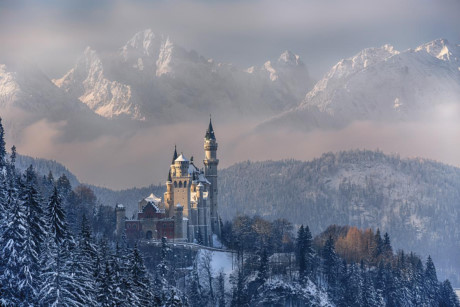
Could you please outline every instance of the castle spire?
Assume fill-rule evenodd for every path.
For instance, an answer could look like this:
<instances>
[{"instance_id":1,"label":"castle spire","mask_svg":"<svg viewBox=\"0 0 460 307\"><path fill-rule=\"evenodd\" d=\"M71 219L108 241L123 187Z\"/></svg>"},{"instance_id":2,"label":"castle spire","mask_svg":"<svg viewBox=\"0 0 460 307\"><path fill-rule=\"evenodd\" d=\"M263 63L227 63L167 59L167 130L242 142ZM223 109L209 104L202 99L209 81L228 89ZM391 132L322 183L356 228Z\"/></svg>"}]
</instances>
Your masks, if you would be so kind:
<instances>
[{"instance_id":1,"label":"castle spire","mask_svg":"<svg viewBox=\"0 0 460 307\"><path fill-rule=\"evenodd\" d=\"M210 119L208 128L206 132L205 139L208 140L216 140L212 124L211 117L210 115Z\"/></svg>"},{"instance_id":2,"label":"castle spire","mask_svg":"<svg viewBox=\"0 0 460 307\"><path fill-rule=\"evenodd\" d=\"M174 150L172 161L171 165L172 164L174 164L176 159L178 158L177 150L176 148L176 144Z\"/></svg>"},{"instance_id":3,"label":"castle spire","mask_svg":"<svg viewBox=\"0 0 460 307\"><path fill-rule=\"evenodd\" d=\"M171 171L169 171L168 174L168 182L172 182Z\"/></svg>"}]
</instances>

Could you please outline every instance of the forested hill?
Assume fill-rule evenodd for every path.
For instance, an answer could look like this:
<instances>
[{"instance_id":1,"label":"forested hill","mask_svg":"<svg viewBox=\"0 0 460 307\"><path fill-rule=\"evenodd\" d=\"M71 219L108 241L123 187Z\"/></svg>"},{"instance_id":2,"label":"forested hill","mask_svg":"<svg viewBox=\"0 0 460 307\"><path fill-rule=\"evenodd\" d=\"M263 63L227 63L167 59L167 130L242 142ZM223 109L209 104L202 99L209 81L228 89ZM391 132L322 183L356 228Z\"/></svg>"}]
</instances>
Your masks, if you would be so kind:
<instances>
[{"instance_id":1,"label":"forested hill","mask_svg":"<svg viewBox=\"0 0 460 307\"><path fill-rule=\"evenodd\" d=\"M458 274L460 270L460 263L456 262L460 255L460 169L429 160L419 159L405 159L373 151L348 151L334 154L328 153L319 158L309 162L289 160L282 161L244 162L219 171L219 212L224 220L229 220L238 214L260 215L268 219L285 218L297 225L308 225L314 234L318 234L332 224L357 226L361 228L371 227L392 234L392 244L396 249L401 248L418 252L424 258L430 253L436 263L441 278L449 278L455 286L460 286ZM110 206L123 202L127 207L127 216L136 211L138 201L152 192L161 197L165 187L154 186L118 191L90 186L102 204ZM78 180L63 166L57 162L18 156L17 167L23 169L32 163L39 174L47 174L51 170L56 178L64 173L73 185L78 184Z\"/></svg>"},{"instance_id":2,"label":"forested hill","mask_svg":"<svg viewBox=\"0 0 460 307\"><path fill-rule=\"evenodd\" d=\"M257 214L269 219L284 217L295 224L308 224L313 233L319 233L332 224L354 225L362 228L371 227L392 233L394 247L415 251L424 256L431 254L438 265L439 273L459 284L457 277L450 275L460 271L460 224L460 169L429 160L419 159L405 159L372 151L348 151L334 154L328 153L319 158L309 162L289 160L283 161L249 162L240 163L223 170L219 174L219 209L222 217L230 219L238 214Z\"/></svg>"}]
</instances>

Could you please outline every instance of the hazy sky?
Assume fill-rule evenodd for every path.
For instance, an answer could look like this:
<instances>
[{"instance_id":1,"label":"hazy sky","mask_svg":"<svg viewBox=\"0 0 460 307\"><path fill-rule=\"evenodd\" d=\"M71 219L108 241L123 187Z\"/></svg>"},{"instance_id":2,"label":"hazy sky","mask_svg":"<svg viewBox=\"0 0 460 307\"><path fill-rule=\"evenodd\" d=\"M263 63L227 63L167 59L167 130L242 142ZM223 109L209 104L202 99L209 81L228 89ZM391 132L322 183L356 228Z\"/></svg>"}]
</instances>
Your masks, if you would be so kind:
<instances>
[{"instance_id":1,"label":"hazy sky","mask_svg":"<svg viewBox=\"0 0 460 307\"><path fill-rule=\"evenodd\" d=\"M189 49L194 49L204 56L220 61L231 62L244 66L261 65L267 59L275 58L286 48L300 55L308 66L314 77L318 78L341 58L350 56L367 47L380 46L387 43L392 44L400 51L440 37L446 38L455 42L460 42L460 0L380 0L326 0L208 1L166 1L68 0L16 1L0 0L0 55L8 53L34 59L52 77L60 76L72 66L78 56L88 44L99 51L110 50L121 47L135 32L151 27L155 32L167 34L177 43Z\"/></svg>"},{"instance_id":2,"label":"hazy sky","mask_svg":"<svg viewBox=\"0 0 460 307\"><path fill-rule=\"evenodd\" d=\"M300 55L314 77L318 78L340 59L351 56L364 48L392 44L399 50L412 48L437 38L446 38L455 43L460 43L460 0L339 0L189 1L46 0L38 1L0 0L0 64L3 57L20 56L36 62L51 78L60 77L72 67L77 58L88 45L101 52L114 50L120 47L137 32L150 27L154 32L168 35L178 44L188 49L194 49L206 57L243 66L262 65L266 60L277 58L286 48ZM23 137L17 145L20 153L56 160L63 163L83 181L115 188L147 185L165 181L174 142L188 155L193 154L198 161L203 158L202 142L207 122L189 123L182 126L139 129L127 137L103 136L94 141L57 142L55 137L60 134L61 127L57 124L40 121L24 130ZM459 142L460 120L442 117L429 122L380 125L373 123L356 123L340 131L297 133L289 132L290 138L286 138L286 131L268 135L246 134L252 128L248 123L227 125L216 123L215 128L219 143L219 155L222 167L247 159L256 160L294 158L304 160L320 156L323 152L358 148L381 149L385 152L397 152L404 156L421 156L460 166L460 147Z\"/></svg>"}]
</instances>

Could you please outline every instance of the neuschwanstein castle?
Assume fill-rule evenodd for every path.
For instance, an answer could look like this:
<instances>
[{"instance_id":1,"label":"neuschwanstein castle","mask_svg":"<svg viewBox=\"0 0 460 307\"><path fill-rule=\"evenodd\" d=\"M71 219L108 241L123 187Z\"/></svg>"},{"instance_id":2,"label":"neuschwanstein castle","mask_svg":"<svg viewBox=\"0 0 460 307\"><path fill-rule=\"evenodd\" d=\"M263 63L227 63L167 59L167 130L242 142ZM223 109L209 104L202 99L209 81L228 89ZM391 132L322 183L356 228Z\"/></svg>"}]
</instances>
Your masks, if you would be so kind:
<instances>
[{"instance_id":1,"label":"neuschwanstein castle","mask_svg":"<svg viewBox=\"0 0 460 307\"><path fill-rule=\"evenodd\" d=\"M147 239L159 239L163 237L180 241L196 242L205 245L212 246L212 234L220 234L220 225L217 200L218 189L217 180L217 169L219 161L216 154L218 146L212 124L211 119L205 135L204 142L205 159L203 161L205 170L200 170L195 164L192 157L189 161L184 154L178 155L175 147L174 151L163 200L153 194L141 200L138 204L137 218L132 220L126 219L124 206L120 204L116 206L117 225L116 229L118 237L122 235L124 230L128 240Z\"/></svg>"}]
</instances>

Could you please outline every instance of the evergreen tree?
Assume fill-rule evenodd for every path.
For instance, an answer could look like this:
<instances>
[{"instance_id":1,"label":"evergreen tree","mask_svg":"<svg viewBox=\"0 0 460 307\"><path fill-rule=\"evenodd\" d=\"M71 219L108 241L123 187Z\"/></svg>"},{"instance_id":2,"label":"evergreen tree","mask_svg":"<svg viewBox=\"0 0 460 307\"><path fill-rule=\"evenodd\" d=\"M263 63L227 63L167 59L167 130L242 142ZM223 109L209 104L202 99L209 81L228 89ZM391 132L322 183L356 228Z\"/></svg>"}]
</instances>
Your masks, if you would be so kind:
<instances>
[{"instance_id":1,"label":"evergreen tree","mask_svg":"<svg viewBox=\"0 0 460 307\"><path fill-rule=\"evenodd\" d=\"M460 303L459 300L454 291L449 280L445 280L441 285L440 290L440 296L439 307L460 307Z\"/></svg>"},{"instance_id":2,"label":"evergreen tree","mask_svg":"<svg viewBox=\"0 0 460 307\"><path fill-rule=\"evenodd\" d=\"M187 291L187 293L189 301L190 306L203 306L203 301L201 293L201 288L199 280L199 276L197 270L197 265L195 264L191 273L189 284Z\"/></svg>"},{"instance_id":3,"label":"evergreen tree","mask_svg":"<svg viewBox=\"0 0 460 307\"><path fill-rule=\"evenodd\" d=\"M23 206L16 200L12 205L11 219L6 226L2 239L2 248L1 252L2 268L1 277L2 292L1 305L10 306L19 305L21 301L18 285L22 282L19 273L24 263L24 259L23 255L27 224Z\"/></svg>"},{"instance_id":4,"label":"evergreen tree","mask_svg":"<svg viewBox=\"0 0 460 307\"><path fill-rule=\"evenodd\" d=\"M386 260L391 260L393 255L393 252L390 240L388 233L385 233L382 247L382 253Z\"/></svg>"},{"instance_id":5,"label":"evergreen tree","mask_svg":"<svg viewBox=\"0 0 460 307\"><path fill-rule=\"evenodd\" d=\"M299 280L303 280L306 274L306 258L305 241L304 243L305 235L305 230L303 225L301 225L298 231L297 238L296 246L297 254L297 258L296 258L299 268Z\"/></svg>"},{"instance_id":6,"label":"evergreen tree","mask_svg":"<svg viewBox=\"0 0 460 307\"><path fill-rule=\"evenodd\" d=\"M424 276L425 300L428 304L435 305L439 300L439 286L435 266L432 260L431 256L428 256L425 267L425 272Z\"/></svg>"},{"instance_id":7,"label":"evergreen tree","mask_svg":"<svg viewBox=\"0 0 460 307\"><path fill-rule=\"evenodd\" d=\"M51 196L47 208L47 226L46 251L43 255L42 260L42 283L40 289L40 304L45 305L58 306L62 305L75 306L83 306L82 302L79 302L73 291L75 280L77 277L72 275L71 269L72 265L69 250L73 244L73 240L68 232L67 224L65 218L65 214L61 205L61 201L56 188L54 188L54 192Z\"/></svg>"},{"instance_id":8,"label":"evergreen tree","mask_svg":"<svg viewBox=\"0 0 460 307\"><path fill-rule=\"evenodd\" d=\"M138 300L136 305L146 306L151 302L152 298L150 291L149 278L148 274L144 265L143 260L136 245L133 250L130 260L128 270L130 278L129 279L131 286L131 291L136 294Z\"/></svg>"},{"instance_id":9,"label":"evergreen tree","mask_svg":"<svg viewBox=\"0 0 460 307\"><path fill-rule=\"evenodd\" d=\"M258 273L258 280L262 283L263 283L268 279L269 275L269 264L268 253L266 249L264 247L261 252L259 264Z\"/></svg>"},{"instance_id":10,"label":"evergreen tree","mask_svg":"<svg viewBox=\"0 0 460 307\"><path fill-rule=\"evenodd\" d=\"M109 307L114 305L114 300L113 302L114 297L113 280L113 273L111 270L110 264L107 260L104 265L104 268L100 275L102 278L99 279L98 286L99 290L97 294L97 299L99 306Z\"/></svg>"},{"instance_id":11,"label":"evergreen tree","mask_svg":"<svg viewBox=\"0 0 460 307\"><path fill-rule=\"evenodd\" d=\"M91 229L88 221L84 215L81 222L81 228L77 245L71 249L71 274L76 277L73 290L72 288L73 294L78 300L78 302L82 304L93 305L97 304L95 291L96 289L96 283L94 279L95 263L97 252L92 239Z\"/></svg>"},{"instance_id":12,"label":"evergreen tree","mask_svg":"<svg viewBox=\"0 0 460 307\"><path fill-rule=\"evenodd\" d=\"M249 306L249 299L247 294L245 290L245 286L244 277L241 270L239 269L238 269L236 274L237 275L232 277L233 284L232 297L231 306L239 307L242 306Z\"/></svg>"},{"instance_id":13,"label":"evergreen tree","mask_svg":"<svg viewBox=\"0 0 460 307\"><path fill-rule=\"evenodd\" d=\"M351 264L349 272L343 282L345 287L344 296L343 300L344 306L363 306L363 281L359 267L355 264Z\"/></svg>"},{"instance_id":14,"label":"evergreen tree","mask_svg":"<svg viewBox=\"0 0 460 307\"><path fill-rule=\"evenodd\" d=\"M41 250L45 235L45 225L44 216L42 208L41 200L36 187L36 175L31 165L26 171L24 184L20 187L20 200L24 208L26 222L24 248L23 251L23 262L19 272L20 280L18 287L24 302L31 302L37 297L38 293L37 291L40 284L40 279L39 260L41 256Z\"/></svg>"},{"instance_id":15,"label":"evergreen tree","mask_svg":"<svg viewBox=\"0 0 460 307\"><path fill-rule=\"evenodd\" d=\"M0 118L0 171L4 171L7 165L6 158L6 145L5 141L4 130L1 117Z\"/></svg>"},{"instance_id":16,"label":"evergreen tree","mask_svg":"<svg viewBox=\"0 0 460 307\"><path fill-rule=\"evenodd\" d=\"M217 297L218 295L217 305L220 307L224 307L226 306L225 297L225 274L222 272L224 271L220 271L218 276L217 279L218 286L218 290Z\"/></svg>"}]
</instances>

